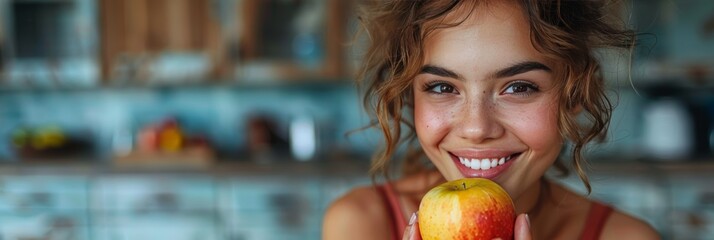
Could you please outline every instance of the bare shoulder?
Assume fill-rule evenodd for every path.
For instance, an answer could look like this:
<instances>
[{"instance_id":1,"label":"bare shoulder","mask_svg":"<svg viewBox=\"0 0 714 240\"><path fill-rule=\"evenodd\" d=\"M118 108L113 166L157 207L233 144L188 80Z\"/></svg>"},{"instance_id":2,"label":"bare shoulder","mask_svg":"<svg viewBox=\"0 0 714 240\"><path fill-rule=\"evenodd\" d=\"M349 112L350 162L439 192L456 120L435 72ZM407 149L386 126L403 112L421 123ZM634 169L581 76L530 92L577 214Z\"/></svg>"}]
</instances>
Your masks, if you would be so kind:
<instances>
[{"instance_id":1,"label":"bare shoulder","mask_svg":"<svg viewBox=\"0 0 714 240\"><path fill-rule=\"evenodd\" d=\"M661 239L658 232L647 223L641 220L619 211L614 211L606 223L601 236L601 239L625 239L640 240Z\"/></svg>"},{"instance_id":2,"label":"bare shoulder","mask_svg":"<svg viewBox=\"0 0 714 240\"><path fill-rule=\"evenodd\" d=\"M328 240L333 239L387 239L392 230L388 227L387 220L386 210L381 198L374 187L370 186L366 186L354 189L333 202L327 209L323 219L322 239Z\"/></svg>"}]
</instances>

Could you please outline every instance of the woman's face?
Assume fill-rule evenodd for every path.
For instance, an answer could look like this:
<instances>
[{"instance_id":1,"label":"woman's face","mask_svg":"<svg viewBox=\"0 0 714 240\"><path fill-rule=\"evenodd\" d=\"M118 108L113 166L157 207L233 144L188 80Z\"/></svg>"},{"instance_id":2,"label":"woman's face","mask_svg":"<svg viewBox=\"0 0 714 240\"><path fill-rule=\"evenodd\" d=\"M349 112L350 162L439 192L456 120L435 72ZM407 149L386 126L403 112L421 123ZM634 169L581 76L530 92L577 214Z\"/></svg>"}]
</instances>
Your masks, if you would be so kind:
<instances>
[{"instance_id":1,"label":"woman's face","mask_svg":"<svg viewBox=\"0 0 714 240\"><path fill-rule=\"evenodd\" d=\"M437 30L425 40L425 61L420 73L413 81L415 125L419 141L427 155L447 180L471 177L485 177L498 182L515 199L539 179L553 163L561 150L563 140L558 131L558 93L551 70L553 66L532 46L529 36L529 28L524 15L517 6L494 1L488 5L477 6L469 18L459 26ZM447 19L459 19L460 16L447 16Z\"/></svg>"}]
</instances>

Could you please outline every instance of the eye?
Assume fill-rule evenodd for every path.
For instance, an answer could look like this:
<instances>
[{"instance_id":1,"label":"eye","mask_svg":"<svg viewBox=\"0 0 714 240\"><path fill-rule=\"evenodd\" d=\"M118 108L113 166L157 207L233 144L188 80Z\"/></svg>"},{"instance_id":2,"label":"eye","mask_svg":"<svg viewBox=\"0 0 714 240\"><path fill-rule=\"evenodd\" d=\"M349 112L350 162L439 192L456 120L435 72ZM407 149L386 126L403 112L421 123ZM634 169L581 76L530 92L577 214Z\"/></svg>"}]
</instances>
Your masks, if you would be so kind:
<instances>
[{"instance_id":1,"label":"eye","mask_svg":"<svg viewBox=\"0 0 714 240\"><path fill-rule=\"evenodd\" d=\"M431 93L442 94L452 93L456 93L455 87L451 85L451 84L443 82L429 82L431 83L427 83L424 87L424 90Z\"/></svg>"},{"instance_id":2,"label":"eye","mask_svg":"<svg viewBox=\"0 0 714 240\"><path fill-rule=\"evenodd\" d=\"M507 86L505 90L502 92L505 94L528 94L539 91L538 87L536 85L526 82L522 82L518 81L520 82L514 82Z\"/></svg>"}]
</instances>

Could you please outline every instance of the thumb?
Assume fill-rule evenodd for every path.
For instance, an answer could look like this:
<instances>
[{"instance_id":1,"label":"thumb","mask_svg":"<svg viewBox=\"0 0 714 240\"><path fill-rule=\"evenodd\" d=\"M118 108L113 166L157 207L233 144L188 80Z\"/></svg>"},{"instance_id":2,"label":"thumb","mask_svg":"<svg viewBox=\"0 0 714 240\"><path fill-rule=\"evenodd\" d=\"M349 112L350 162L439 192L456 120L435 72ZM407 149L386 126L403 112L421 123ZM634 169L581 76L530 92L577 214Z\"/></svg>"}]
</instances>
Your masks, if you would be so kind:
<instances>
[{"instance_id":1,"label":"thumb","mask_svg":"<svg viewBox=\"0 0 714 240\"><path fill-rule=\"evenodd\" d=\"M417 218L417 213L413 213L410 219L409 224L405 229L402 240L421 240L421 235L420 235L418 223Z\"/></svg>"},{"instance_id":2,"label":"thumb","mask_svg":"<svg viewBox=\"0 0 714 240\"><path fill-rule=\"evenodd\" d=\"M532 236L529 216L526 214L521 214L517 217L514 229L514 239L517 240L532 240Z\"/></svg>"}]
</instances>

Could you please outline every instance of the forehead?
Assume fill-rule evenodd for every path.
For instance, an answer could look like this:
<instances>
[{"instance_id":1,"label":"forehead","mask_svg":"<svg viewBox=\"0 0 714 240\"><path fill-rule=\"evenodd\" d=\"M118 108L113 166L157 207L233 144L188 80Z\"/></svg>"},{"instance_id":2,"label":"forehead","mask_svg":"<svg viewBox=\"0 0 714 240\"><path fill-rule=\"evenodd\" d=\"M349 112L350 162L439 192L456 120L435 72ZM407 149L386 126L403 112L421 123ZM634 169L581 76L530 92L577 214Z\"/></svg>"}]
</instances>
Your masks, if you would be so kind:
<instances>
[{"instance_id":1,"label":"forehead","mask_svg":"<svg viewBox=\"0 0 714 240\"><path fill-rule=\"evenodd\" d=\"M425 24L425 28L431 28L436 30L428 33L425 39L428 42L441 39L445 36L462 35L462 37L474 37L481 39L493 35L510 35L513 37L528 37L530 32L529 25L521 6L511 1L465 1L443 17L432 21Z\"/></svg>"},{"instance_id":2,"label":"forehead","mask_svg":"<svg viewBox=\"0 0 714 240\"><path fill-rule=\"evenodd\" d=\"M446 62L481 64L494 64L498 65L511 64L524 60L536 60L544 62L548 62L546 58L536 50L530 39L530 26L523 10L518 4L511 1L490 1L468 4L463 4L440 20L439 21L443 26L459 24L451 27L438 28L427 35L424 44L425 63L442 64ZM490 62L483 62L483 58L490 59Z\"/></svg>"}]
</instances>

